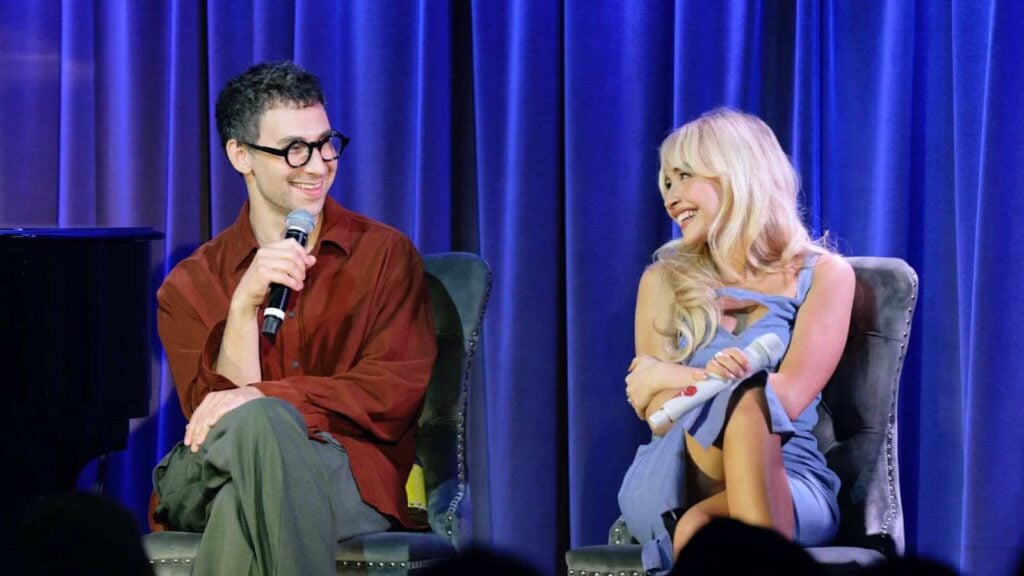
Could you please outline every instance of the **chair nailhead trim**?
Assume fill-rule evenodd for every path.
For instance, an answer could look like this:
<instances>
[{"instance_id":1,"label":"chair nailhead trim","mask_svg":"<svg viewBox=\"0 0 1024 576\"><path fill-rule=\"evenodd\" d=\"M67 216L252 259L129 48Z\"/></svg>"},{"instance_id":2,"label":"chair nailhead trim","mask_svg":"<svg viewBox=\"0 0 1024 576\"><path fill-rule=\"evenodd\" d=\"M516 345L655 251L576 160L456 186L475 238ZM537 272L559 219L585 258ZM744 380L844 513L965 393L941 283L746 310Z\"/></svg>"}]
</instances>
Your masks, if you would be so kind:
<instances>
[{"instance_id":1,"label":"chair nailhead trim","mask_svg":"<svg viewBox=\"0 0 1024 576\"><path fill-rule=\"evenodd\" d=\"M905 353L907 346L907 339L910 328L914 306L907 307L906 323L907 331L903 333L903 341L900 346L899 370L895 376L890 411L885 443L886 458L888 463L887 471L889 506L880 530L881 535L888 536L891 524L895 521L897 509L897 480L893 464L895 447L893 435L896 424L898 388ZM909 275L909 279L913 289L911 295L911 302L916 302L918 287L918 279L916 273L911 269Z\"/></svg>"},{"instance_id":2,"label":"chair nailhead trim","mask_svg":"<svg viewBox=\"0 0 1024 576\"><path fill-rule=\"evenodd\" d=\"M417 563L408 563L405 561L387 561L389 562L380 561L376 562L372 561L354 561L344 560L340 563L343 567L364 568L362 567L371 568L377 567L382 568L386 567L393 568L406 568L410 566L415 566ZM423 565L434 563L434 561L427 561L418 563Z\"/></svg>"},{"instance_id":3,"label":"chair nailhead trim","mask_svg":"<svg viewBox=\"0 0 1024 576\"><path fill-rule=\"evenodd\" d=\"M487 288L482 301L481 310L476 320L476 328L468 338L468 350L466 354L466 367L463 374L457 422L457 486L456 493L448 507L446 518L448 523L446 532L449 537L453 536L456 512L465 496L467 480L466 465L467 457L465 452L466 416L469 388L470 375L483 321L483 313L486 309L490 296L492 279L490 270L488 270L486 281ZM456 542L451 543L457 547Z\"/></svg>"},{"instance_id":4,"label":"chair nailhead trim","mask_svg":"<svg viewBox=\"0 0 1024 576\"><path fill-rule=\"evenodd\" d=\"M160 564L166 564L170 563L177 564L182 563L186 564L190 564L192 558L185 557L187 558L163 558L156 560L149 560L149 563L152 565L159 563Z\"/></svg>"}]
</instances>

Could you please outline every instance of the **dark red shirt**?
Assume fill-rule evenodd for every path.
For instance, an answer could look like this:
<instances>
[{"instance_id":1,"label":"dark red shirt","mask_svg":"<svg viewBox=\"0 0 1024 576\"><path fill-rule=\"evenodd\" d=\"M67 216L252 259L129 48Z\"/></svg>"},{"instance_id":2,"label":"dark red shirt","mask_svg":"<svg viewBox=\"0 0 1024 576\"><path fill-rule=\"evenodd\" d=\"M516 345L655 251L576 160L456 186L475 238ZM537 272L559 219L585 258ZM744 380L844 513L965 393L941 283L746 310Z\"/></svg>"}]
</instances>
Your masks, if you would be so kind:
<instances>
[{"instance_id":1,"label":"dark red shirt","mask_svg":"<svg viewBox=\"0 0 1024 576\"><path fill-rule=\"evenodd\" d=\"M295 406L303 416L310 436L326 430L345 447L363 500L381 512L413 527L406 505L405 482L414 459L417 423L435 355L435 338L428 290L420 254L406 237L390 227L347 210L328 197L317 243L311 252L318 260L307 272L303 291L291 294L286 317L274 342L261 335L260 357L262 381L253 384L267 396L280 398ZM209 392L235 388L232 382L214 371L231 297L258 248L245 203L237 221L171 270L158 292L158 327L184 414L188 419Z\"/></svg>"}]
</instances>

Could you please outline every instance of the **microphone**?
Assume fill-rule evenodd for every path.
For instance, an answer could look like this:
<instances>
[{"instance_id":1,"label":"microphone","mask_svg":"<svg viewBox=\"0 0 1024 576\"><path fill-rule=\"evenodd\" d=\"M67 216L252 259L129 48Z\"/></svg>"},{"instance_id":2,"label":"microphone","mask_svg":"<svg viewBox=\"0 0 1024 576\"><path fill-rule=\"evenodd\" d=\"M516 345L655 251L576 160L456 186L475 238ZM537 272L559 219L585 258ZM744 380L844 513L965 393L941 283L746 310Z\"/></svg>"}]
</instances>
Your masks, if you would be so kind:
<instances>
[{"instance_id":1,"label":"microphone","mask_svg":"<svg viewBox=\"0 0 1024 576\"><path fill-rule=\"evenodd\" d=\"M648 423L654 431L676 421L721 391L737 385L748 377L733 379L724 379L711 375L707 379L685 388L681 394L665 402L660 409L648 418ZM785 345L777 334L767 333L753 340L743 351L751 366L751 375L777 363L785 352Z\"/></svg>"},{"instance_id":2,"label":"microphone","mask_svg":"<svg viewBox=\"0 0 1024 576\"><path fill-rule=\"evenodd\" d=\"M273 283L270 288L270 295L268 303L264 311L262 333L269 337L274 337L285 317L285 310L289 297L290 291L289 287ZM285 238L293 238L304 248L309 234L315 226L315 217L307 211L298 209L288 214L286 221L286 231Z\"/></svg>"}]
</instances>

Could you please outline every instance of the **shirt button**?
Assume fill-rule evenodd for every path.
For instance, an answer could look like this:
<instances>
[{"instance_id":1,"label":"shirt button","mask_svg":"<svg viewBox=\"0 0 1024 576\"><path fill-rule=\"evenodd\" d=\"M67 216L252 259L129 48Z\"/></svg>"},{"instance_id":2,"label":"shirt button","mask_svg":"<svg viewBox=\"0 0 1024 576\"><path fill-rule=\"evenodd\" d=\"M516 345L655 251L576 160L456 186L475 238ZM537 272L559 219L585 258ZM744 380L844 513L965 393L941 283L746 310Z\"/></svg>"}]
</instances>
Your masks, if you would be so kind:
<instances>
[{"instance_id":1,"label":"shirt button","mask_svg":"<svg viewBox=\"0 0 1024 576\"><path fill-rule=\"evenodd\" d=\"M288 318L294 318L295 316L295 312L293 311L288 311L287 314Z\"/></svg>"},{"instance_id":2,"label":"shirt button","mask_svg":"<svg viewBox=\"0 0 1024 576\"><path fill-rule=\"evenodd\" d=\"M299 361L295 360L293 360L291 364L291 367L295 369L299 368L300 366L300 365Z\"/></svg>"}]
</instances>

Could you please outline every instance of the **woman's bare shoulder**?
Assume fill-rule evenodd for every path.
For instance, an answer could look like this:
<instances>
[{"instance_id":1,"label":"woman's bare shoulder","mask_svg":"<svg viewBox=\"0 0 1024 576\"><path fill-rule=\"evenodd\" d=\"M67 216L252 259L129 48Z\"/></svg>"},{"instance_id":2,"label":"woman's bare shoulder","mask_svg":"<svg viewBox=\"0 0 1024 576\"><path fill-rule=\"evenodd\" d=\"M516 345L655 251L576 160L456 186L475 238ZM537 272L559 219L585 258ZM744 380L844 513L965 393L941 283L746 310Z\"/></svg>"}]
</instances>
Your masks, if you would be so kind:
<instances>
[{"instance_id":1,"label":"woman's bare shoulder","mask_svg":"<svg viewBox=\"0 0 1024 576\"><path fill-rule=\"evenodd\" d=\"M854 274L853 269L847 260L840 255L832 253L828 253L819 256L815 264L813 280L813 285L841 286L847 284L853 285L854 280Z\"/></svg>"},{"instance_id":2,"label":"woman's bare shoulder","mask_svg":"<svg viewBox=\"0 0 1024 576\"><path fill-rule=\"evenodd\" d=\"M671 293L671 272L668 266L662 262L654 262L646 267L639 281L639 291L642 293Z\"/></svg>"}]
</instances>

